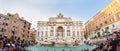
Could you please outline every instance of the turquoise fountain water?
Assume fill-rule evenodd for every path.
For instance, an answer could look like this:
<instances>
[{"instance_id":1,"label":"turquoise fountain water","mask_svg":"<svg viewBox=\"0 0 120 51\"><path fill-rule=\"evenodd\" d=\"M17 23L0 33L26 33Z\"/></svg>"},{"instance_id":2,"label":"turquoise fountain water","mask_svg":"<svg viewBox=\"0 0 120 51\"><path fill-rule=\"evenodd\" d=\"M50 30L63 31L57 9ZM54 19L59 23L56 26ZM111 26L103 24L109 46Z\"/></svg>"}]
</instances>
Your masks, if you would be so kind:
<instances>
[{"instance_id":1,"label":"turquoise fountain water","mask_svg":"<svg viewBox=\"0 0 120 51\"><path fill-rule=\"evenodd\" d=\"M30 51L30 50L33 51L48 51L46 50L51 51L63 51L63 49L66 51L71 51L69 50L76 51L80 51L85 49L89 49L89 51L93 49L94 48L96 47L85 45L77 47L71 47L63 46L57 47L59 46L43 46L35 47L31 47L25 48Z\"/></svg>"}]
</instances>

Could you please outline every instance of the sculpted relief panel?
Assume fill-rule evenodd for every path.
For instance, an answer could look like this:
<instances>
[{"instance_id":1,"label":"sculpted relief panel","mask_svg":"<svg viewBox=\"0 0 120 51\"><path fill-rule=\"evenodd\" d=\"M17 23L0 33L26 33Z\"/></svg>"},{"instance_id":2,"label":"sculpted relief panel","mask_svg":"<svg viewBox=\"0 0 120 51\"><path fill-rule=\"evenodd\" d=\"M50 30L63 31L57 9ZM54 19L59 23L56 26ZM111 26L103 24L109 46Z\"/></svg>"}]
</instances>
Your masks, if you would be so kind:
<instances>
[{"instance_id":1,"label":"sculpted relief panel","mask_svg":"<svg viewBox=\"0 0 120 51\"><path fill-rule=\"evenodd\" d=\"M64 22L64 20L62 19L58 19L55 21L60 22Z\"/></svg>"}]
</instances>

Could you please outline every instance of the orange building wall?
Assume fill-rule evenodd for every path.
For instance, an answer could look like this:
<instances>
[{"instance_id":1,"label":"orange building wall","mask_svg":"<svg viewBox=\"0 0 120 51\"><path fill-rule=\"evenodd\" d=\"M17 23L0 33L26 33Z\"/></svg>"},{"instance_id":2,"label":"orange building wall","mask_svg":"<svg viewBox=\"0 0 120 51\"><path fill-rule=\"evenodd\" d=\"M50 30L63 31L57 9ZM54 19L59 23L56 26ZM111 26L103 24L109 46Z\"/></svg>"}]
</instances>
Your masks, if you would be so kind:
<instances>
[{"instance_id":1,"label":"orange building wall","mask_svg":"<svg viewBox=\"0 0 120 51\"><path fill-rule=\"evenodd\" d=\"M30 29L31 25L32 24L27 21L19 17L20 16L16 13L17 14L12 14L8 13L6 16L6 20L7 22L5 23L9 23L7 24L9 25L4 27L8 30L5 32L4 31L4 35L7 35L9 39L12 35L13 36L12 30L17 32L14 34L14 36L19 37L22 39L28 39L29 32L28 32ZM9 21L8 19L9 17ZM15 22L16 22L16 23L15 24ZM26 23L27 24L25 24L25 23ZM14 26L16 27L13 27ZM24 27L25 26L25 29ZM24 32L23 33L23 31L24 31Z\"/></svg>"},{"instance_id":2,"label":"orange building wall","mask_svg":"<svg viewBox=\"0 0 120 51\"><path fill-rule=\"evenodd\" d=\"M111 24L115 22L120 21L120 18L118 17L118 13L120 13L120 2L117 1L119 0L114 0L103 9L93 17L87 22L86 22L85 27L84 31L85 29L85 34L89 35L90 33L96 30L96 26L98 26L98 28L101 28ZM105 20L109 23L107 24L104 23ZM113 22L110 21L111 17L113 20ZM99 25L102 23L102 26Z\"/></svg>"}]
</instances>

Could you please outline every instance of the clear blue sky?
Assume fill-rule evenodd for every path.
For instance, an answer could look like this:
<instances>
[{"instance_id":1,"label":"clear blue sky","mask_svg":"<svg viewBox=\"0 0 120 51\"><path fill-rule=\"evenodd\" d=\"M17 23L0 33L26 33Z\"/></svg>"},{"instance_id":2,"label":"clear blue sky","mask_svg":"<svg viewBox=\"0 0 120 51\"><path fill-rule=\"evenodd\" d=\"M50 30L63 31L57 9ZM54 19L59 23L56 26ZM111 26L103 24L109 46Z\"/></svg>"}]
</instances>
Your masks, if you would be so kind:
<instances>
[{"instance_id":1,"label":"clear blue sky","mask_svg":"<svg viewBox=\"0 0 120 51\"><path fill-rule=\"evenodd\" d=\"M95 15L106 6L113 0L0 0L0 13L5 14L9 13L8 12L13 14L15 13L19 13L20 16L25 18L27 20L32 23L32 27L36 28L37 24L37 21L42 21L46 20L44 21L48 20L49 17L51 17L55 16L59 13L61 13L65 15L63 16L70 17L74 20L86 22L87 21Z\"/></svg>"}]
</instances>

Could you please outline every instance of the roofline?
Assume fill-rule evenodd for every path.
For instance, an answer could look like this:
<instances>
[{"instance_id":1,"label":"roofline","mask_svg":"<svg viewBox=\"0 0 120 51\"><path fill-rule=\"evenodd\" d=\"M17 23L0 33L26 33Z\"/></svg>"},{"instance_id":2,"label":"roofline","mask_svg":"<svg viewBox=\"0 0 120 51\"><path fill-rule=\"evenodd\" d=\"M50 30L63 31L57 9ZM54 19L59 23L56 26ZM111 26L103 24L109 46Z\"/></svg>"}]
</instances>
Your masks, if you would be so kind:
<instances>
[{"instance_id":1,"label":"roofline","mask_svg":"<svg viewBox=\"0 0 120 51\"><path fill-rule=\"evenodd\" d=\"M84 23L86 24L93 18L97 15L103 10L107 7L108 7L108 5L109 5L113 2L112 1L115 1L113 0L107 5L103 8L96 14L86 22Z\"/></svg>"}]
</instances>

